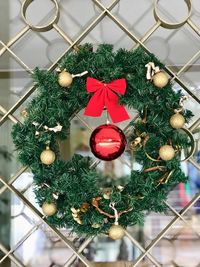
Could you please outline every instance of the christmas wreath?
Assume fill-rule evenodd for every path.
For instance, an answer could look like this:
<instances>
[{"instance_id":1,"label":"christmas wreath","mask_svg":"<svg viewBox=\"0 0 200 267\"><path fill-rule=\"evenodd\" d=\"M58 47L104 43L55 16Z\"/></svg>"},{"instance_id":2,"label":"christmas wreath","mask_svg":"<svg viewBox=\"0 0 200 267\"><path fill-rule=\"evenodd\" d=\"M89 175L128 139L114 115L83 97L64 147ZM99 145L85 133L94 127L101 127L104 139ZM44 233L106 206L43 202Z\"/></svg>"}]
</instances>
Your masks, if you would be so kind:
<instances>
[{"instance_id":1,"label":"christmas wreath","mask_svg":"<svg viewBox=\"0 0 200 267\"><path fill-rule=\"evenodd\" d=\"M189 179L182 171L180 167L180 152L192 146L191 135L189 131L183 128L184 123L188 122L192 115L191 111L183 109L183 103L184 97L181 91L174 91L167 75L163 70L164 66L153 54L148 54L141 47L132 52L122 49L113 52L113 46L109 44L102 44L94 51L92 44L85 44L77 51L67 53L62 60L58 69L53 72L35 69L33 78L39 92L31 101L24 112L24 123L14 125L12 135L22 164L29 166L34 175L35 192L37 200L50 223L58 227L67 227L78 233L84 233L88 235L95 235L101 233L108 233L114 239L121 238L124 234L124 228L138 223L142 223L146 212L162 212L166 210L165 201L170 190L180 182L185 182ZM129 130L126 136L120 128L109 122L96 128L90 137L90 146L93 153L97 158L104 160L112 160L118 158L126 149L127 155L134 153L134 158L141 166L141 170L132 170L130 176L124 179L124 185L110 187L106 189L102 188L98 181L104 177L95 169L94 159L76 154L68 161L61 160L58 141L68 138L70 130L70 123L72 119L80 110L85 109L85 115L95 117L100 116L105 107L113 123L125 120L130 117ZM134 120L128 114L126 107L136 109L139 115L138 119Z\"/></svg>"}]
</instances>

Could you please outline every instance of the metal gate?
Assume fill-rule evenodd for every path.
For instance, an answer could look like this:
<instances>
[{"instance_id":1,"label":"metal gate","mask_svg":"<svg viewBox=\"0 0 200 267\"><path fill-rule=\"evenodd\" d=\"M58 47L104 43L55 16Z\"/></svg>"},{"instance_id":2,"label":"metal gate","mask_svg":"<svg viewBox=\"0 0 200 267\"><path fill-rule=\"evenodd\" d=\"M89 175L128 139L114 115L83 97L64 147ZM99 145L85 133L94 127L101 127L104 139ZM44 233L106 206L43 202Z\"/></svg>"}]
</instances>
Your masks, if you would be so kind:
<instances>
[{"instance_id":1,"label":"metal gate","mask_svg":"<svg viewBox=\"0 0 200 267\"><path fill-rule=\"evenodd\" d=\"M18 54L12 49L14 45L21 42L33 32L39 34L47 32L56 31L67 45L66 51L55 60L48 69L52 70L56 68L59 61L65 53L73 49L77 49L78 45L85 39L92 30L94 30L105 17L109 18L113 23L123 31L124 38L128 37L134 45L131 49L135 49L138 45L144 47L147 52L151 52L149 48L146 44L153 34L160 30L172 33L178 32L182 28L187 27L196 37L200 42L200 24L193 20L193 15L197 11L192 4L191 0L181 0L186 4L187 10L187 16L180 21L176 22L171 22L165 19L160 11L160 6L161 2L168 2L163 0L149 1L151 4L150 12L154 15L154 23L148 26L146 33L139 37L137 33L128 24L128 22L113 12L124 0L103 1L99 0L89 0L97 12L90 20L80 33L71 38L66 29L62 28L59 23L63 14L62 5L67 4L68 1L48 0L53 4L53 8L41 21L46 20L49 16L51 18L46 25L42 23L38 25L32 24L27 17L28 10L31 11L31 5L33 0L17 1L21 4L21 19L25 22L25 26L18 32L7 42L0 40L0 60L7 53L21 65L25 72L31 74L33 71ZM26 235L21 238L13 248L9 250L1 243L0 248L4 255L0 259L0 265L3 266L5 259L8 258L17 266L23 267L24 265L14 254L18 247L24 242L38 229L40 223L47 225L51 232L60 239L74 253L63 266L71 266L78 257L85 266L93 266L93 263L88 260L82 253L85 248L92 242L93 238L86 238L84 242L77 248L61 231L48 224L45 218L25 196L24 193L17 189L14 184L28 168L22 167L8 180L4 177L0 177L0 196L6 191L9 191L16 195L25 205L31 209L40 220ZM152 253L152 250L158 243L179 220L193 229L199 240L200 236L200 232L198 228L194 228L185 216L194 205L200 197L200 193L197 193L179 212L167 202L165 203L171 211L173 215L172 219L150 243L146 247L141 245L129 232L126 232L127 236L131 241L142 253L137 258L130 266L140 266L141 262L146 258L155 266L162 266ZM187 71L200 57L200 49L195 53L177 70L174 66L167 66L165 71L170 75L172 80L184 90L194 101L197 106L200 102L199 95L190 84L183 81L181 75ZM14 124L18 122L18 118L15 114L19 111L29 97L36 91L34 83L17 101L12 107L7 107L0 105L0 126L3 127L9 120ZM200 123L200 118L197 113L195 119L189 128L191 132L195 132ZM189 162L200 171L200 166L194 158L190 158ZM126 1L130 3L130 8L140 5L140 1ZM81 1L81 7L84 8L84 0L77 2L77 10ZM172 18L171 13L167 17ZM14 0L10 1L12 6ZM4 88L0 88L1 93ZM173 266L179 266L174 264Z\"/></svg>"}]
</instances>

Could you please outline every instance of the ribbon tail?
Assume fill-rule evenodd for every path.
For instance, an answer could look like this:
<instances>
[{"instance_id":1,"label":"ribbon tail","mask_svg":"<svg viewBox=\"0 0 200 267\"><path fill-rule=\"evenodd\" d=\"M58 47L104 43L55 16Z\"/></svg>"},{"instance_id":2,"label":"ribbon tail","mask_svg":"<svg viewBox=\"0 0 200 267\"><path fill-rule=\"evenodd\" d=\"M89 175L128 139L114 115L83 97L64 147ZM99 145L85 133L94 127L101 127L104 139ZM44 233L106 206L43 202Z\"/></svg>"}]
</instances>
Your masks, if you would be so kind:
<instances>
[{"instance_id":1,"label":"ribbon tail","mask_svg":"<svg viewBox=\"0 0 200 267\"><path fill-rule=\"evenodd\" d=\"M101 116L105 103L104 105L104 94L103 90L99 90L94 93L94 94L90 99L88 103L86 109L85 107L84 115L88 116L97 117Z\"/></svg>"},{"instance_id":2,"label":"ribbon tail","mask_svg":"<svg viewBox=\"0 0 200 267\"><path fill-rule=\"evenodd\" d=\"M106 107L111 118L114 123L116 123L124 121L130 119L130 118L124 106L119 104L119 97L114 93L110 91L107 91L106 100Z\"/></svg>"},{"instance_id":3,"label":"ribbon tail","mask_svg":"<svg viewBox=\"0 0 200 267\"><path fill-rule=\"evenodd\" d=\"M113 122L116 123L124 121L130 119L130 118L124 106L123 105L119 105L117 106L113 109L114 108L107 108L108 110L108 112Z\"/></svg>"}]
</instances>

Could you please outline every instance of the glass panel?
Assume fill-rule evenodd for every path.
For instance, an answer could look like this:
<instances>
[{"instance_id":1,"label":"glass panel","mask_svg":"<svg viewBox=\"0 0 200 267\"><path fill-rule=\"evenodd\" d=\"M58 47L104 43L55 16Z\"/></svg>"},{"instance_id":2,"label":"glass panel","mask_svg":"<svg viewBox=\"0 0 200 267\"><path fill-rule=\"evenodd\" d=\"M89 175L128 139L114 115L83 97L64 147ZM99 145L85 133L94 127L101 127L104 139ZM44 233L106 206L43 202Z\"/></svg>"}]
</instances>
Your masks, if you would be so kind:
<instances>
[{"instance_id":1,"label":"glass panel","mask_svg":"<svg viewBox=\"0 0 200 267\"><path fill-rule=\"evenodd\" d=\"M192 15L189 22L177 29L167 29L156 23L153 12L153 2L146 0L137 1L85 0L58 1L60 14L57 24L59 28L41 32L37 32L28 28L21 16L21 9L22 1L18 0L0 1L1 14L0 19L0 40L6 44L31 70L38 66L42 69L46 69L56 62L63 53L70 48L70 43L78 38L80 43L91 42L95 48L101 43L112 43L115 50L122 47L128 49L135 48L137 44L127 33L128 31L144 42L148 49L161 59L181 80L196 97L200 98L199 62L200 64L199 27L200 6L198 0L192 0ZM181 167L190 180L186 185L180 184L169 195L167 202L171 207L165 214L158 214L152 213L146 214L144 226L129 227L128 231L133 238L132 242L128 237L113 242L106 234L96 237L83 249L82 254L96 266L112 267L132 266L134 261L141 255L144 248L151 246L150 252L159 265L167 267L178 266L197 267L200 261L199 252L199 225L200 203L199 199L183 216L184 221L180 219L173 223L179 211L183 212L199 191L200 185L199 181L200 173L198 169L200 161L199 124L192 131L196 145L194 154L190 161L182 162ZM83 266L80 260L73 258L69 266L67 262L73 255L72 251L67 247L66 243L29 208L28 201L36 208L41 211L35 199L33 188L33 176L28 169L16 177L22 167L17 158L17 153L13 144L11 134L13 123L11 116L0 127L0 183L0 266L5 267L25 266L34 267L38 266L49 267ZM29 97L22 99L33 85L31 76L21 64L0 43L0 105L4 108L0 108L0 118L21 99L21 104L15 109L13 116L23 123L24 119L24 110L27 104L37 92L33 92ZM99 119L85 118L82 111L71 121L71 134L69 139L61 145L63 157L66 161L75 153L79 153L85 156L93 156L90 150L89 142L91 131L101 124L105 123L107 118L106 113ZM130 174L131 169L141 169L132 155L127 150L121 158L111 162L102 162L97 166L98 170L103 172L105 178L100 182L101 186L110 186L110 184L122 185L127 182L126 176ZM46 0L35 0L28 8L26 15L33 25L41 25L50 21L55 14L54 1ZM188 14L187 1L161 0L159 4L159 15L168 22L181 22ZM80 237L67 229L60 228L60 232L77 250L88 240L85 235ZM199 118L199 103L183 89L188 98L183 107L193 110L194 116L186 127L192 126ZM141 267L156 266L146 255L137 266ZM16 195L4 186L3 181L7 183L25 197L25 203ZM6 251L13 250L15 255L11 254L12 264L8 258L3 260ZM154 247L151 243L158 238L162 231L165 231L161 240ZM173 81L174 90L180 90L181 86L178 81ZM133 110L127 110L133 118L138 111ZM126 129L127 122L117 125L122 129ZM190 151L182 151L183 157L187 156ZM136 246L137 241L141 245L141 250ZM113 9L105 10L111 5ZM188 61L188 66L183 68ZM58 33L60 27L62 33ZM196 54L195 59L190 60ZM52 27L57 28L55 23Z\"/></svg>"}]
</instances>

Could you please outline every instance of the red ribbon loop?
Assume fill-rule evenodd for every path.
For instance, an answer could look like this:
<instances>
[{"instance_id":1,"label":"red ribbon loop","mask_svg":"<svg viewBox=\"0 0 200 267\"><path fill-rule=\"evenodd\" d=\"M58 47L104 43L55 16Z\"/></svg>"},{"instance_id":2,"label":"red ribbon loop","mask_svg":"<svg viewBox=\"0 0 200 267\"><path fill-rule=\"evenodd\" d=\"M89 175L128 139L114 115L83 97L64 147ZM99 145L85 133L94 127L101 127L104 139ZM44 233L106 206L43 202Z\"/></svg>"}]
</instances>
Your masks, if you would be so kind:
<instances>
[{"instance_id":1,"label":"red ribbon loop","mask_svg":"<svg viewBox=\"0 0 200 267\"><path fill-rule=\"evenodd\" d=\"M126 81L125 79L121 79L115 80L110 83L107 84L90 77L88 77L86 83L86 88L87 92L92 92L94 93L92 97L91 97L87 106L83 115L95 117L100 117L105 106L111 118L114 123L120 122L126 120L130 118L124 106L119 104L119 98L117 94L116 93L122 94L123 96L126 90Z\"/></svg>"}]
</instances>

